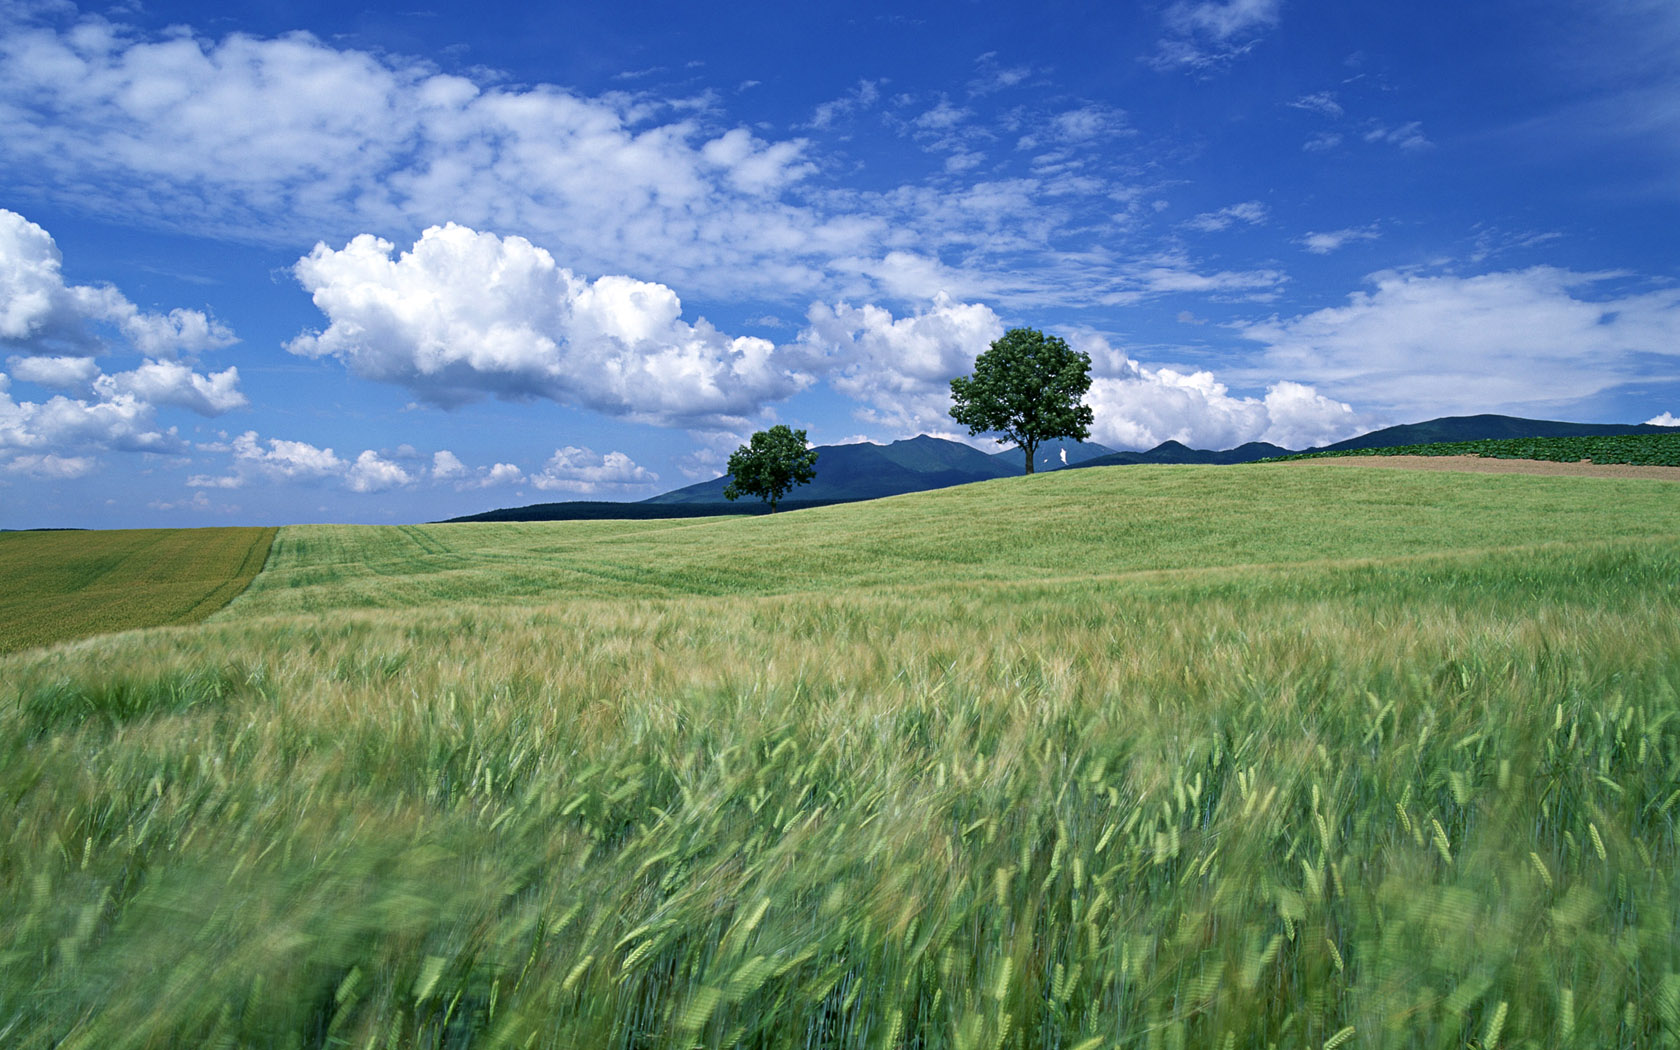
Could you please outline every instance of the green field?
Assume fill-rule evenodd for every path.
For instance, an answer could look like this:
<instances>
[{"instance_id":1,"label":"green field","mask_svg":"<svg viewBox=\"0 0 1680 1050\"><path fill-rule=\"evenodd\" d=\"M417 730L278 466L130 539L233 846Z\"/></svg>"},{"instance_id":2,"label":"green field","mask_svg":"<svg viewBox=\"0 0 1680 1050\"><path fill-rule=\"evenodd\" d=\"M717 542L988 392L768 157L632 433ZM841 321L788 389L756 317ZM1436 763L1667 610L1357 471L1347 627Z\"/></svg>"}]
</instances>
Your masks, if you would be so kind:
<instances>
[{"instance_id":1,"label":"green field","mask_svg":"<svg viewBox=\"0 0 1680 1050\"><path fill-rule=\"evenodd\" d=\"M186 530L55 531L0 533L0 654L108 632L146 627L195 623L228 604L262 568L276 530L272 528L213 528Z\"/></svg>"},{"instance_id":2,"label":"green field","mask_svg":"<svg viewBox=\"0 0 1680 1050\"><path fill-rule=\"evenodd\" d=\"M1680 502L1662 481L1351 471L1308 463L1237 467L1127 467L1042 475L793 514L714 521L284 528L254 585L205 624L122 634L0 658L0 788L11 810L0 844L0 1045L27 1047L898 1047L909 1048L1667 1046L1680 1039Z\"/></svg>"},{"instance_id":3,"label":"green field","mask_svg":"<svg viewBox=\"0 0 1680 1050\"><path fill-rule=\"evenodd\" d=\"M1648 434L1502 439L1429 443L1403 446L1310 453L1277 458L1281 461L1346 456L1389 456L1398 455L1453 456L1468 455L1493 458L1570 462L1588 461L1600 464L1622 464L1680 466L1680 432L1669 434Z\"/></svg>"}]
</instances>

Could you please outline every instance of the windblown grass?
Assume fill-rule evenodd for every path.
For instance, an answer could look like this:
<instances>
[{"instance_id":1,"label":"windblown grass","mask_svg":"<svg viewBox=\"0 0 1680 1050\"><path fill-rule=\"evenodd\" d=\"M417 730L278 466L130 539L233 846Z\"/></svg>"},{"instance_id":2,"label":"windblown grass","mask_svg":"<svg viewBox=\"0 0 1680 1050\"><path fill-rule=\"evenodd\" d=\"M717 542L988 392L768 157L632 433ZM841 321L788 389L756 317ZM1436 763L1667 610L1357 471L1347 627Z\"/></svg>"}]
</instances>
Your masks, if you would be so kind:
<instances>
[{"instance_id":1,"label":"windblown grass","mask_svg":"<svg viewBox=\"0 0 1680 1050\"><path fill-rule=\"evenodd\" d=\"M0 1044L24 1046L823 1047L1279 1047L1660 1046L1680 1033L1680 900L1674 820L1680 785L1680 516L1661 483L1542 478L1350 476L1307 466L1087 472L720 525L453 526L408 536L381 530L285 530L260 583L210 623L102 638L0 661L0 785L11 808L0 860ZM1334 481L1334 527L1307 520Z\"/></svg>"},{"instance_id":2,"label":"windblown grass","mask_svg":"<svg viewBox=\"0 0 1680 1050\"><path fill-rule=\"evenodd\" d=\"M0 654L101 633L144 627L196 623L228 603L262 568L276 530L272 528L211 528L186 530L142 530L18 532L0 534Z\"/></svg>"}]
</instances>

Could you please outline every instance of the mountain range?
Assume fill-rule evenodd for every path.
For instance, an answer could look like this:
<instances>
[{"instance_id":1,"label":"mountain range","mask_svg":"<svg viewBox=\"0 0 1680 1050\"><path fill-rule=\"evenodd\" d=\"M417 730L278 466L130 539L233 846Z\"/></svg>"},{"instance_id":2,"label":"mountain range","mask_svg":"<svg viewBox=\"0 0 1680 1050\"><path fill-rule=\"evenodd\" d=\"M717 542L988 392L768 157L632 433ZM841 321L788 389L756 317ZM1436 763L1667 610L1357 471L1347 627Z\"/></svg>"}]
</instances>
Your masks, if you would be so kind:
<instances>
[{"instance_id":1,"label":"mountain range","mask_svg":"<svg viewBox=\"0 0 1680 1050\"><path fill-rule=\"evenodd\" d=\"M1641 433L1673 433L1673 428L1642 424L1589 424L1484 414L1442 418L1380 429L1332 444L1297 451L1258 441L1227 450L1199 450L1169 440L1145 452L1117 451L1095 443L1064 440L1044 443L1035 457L1035 471L1137 464L1237 464L1302 452L1356 450L1439 442L1538 437L1567 437ZM816 479L779 504L785 510L876 498L1019 475L1025 466L1022 450L1013 447L989 454L964 443L924 435L883 445L869 443L817 446ZM765 512L759 500L726 501L722 494L730 478L724 476L670 491L636 503L576 501L494 510L450 521L495 521L681 517Z\"/></svg>"},{"instance_id":2,"label":"mountain range","mask_svg":"<svg viewBox=\"0 0 1680 1050\"><path fill-rule=\"evenodd\" d=\"M988 454L963 443L924 435L883 445L860 443L817 447L816 479L796 490L798 500L825 502L860 500L927 490L1022 474L1025 460L1019 447ZM1034 470L1049 470L1113 454L1113 449L1098 444L1058 440L1039 447ZM658 495L642 502L649 504L721 504L730 478L724 476Z\"/></svg>"}]
</instances>

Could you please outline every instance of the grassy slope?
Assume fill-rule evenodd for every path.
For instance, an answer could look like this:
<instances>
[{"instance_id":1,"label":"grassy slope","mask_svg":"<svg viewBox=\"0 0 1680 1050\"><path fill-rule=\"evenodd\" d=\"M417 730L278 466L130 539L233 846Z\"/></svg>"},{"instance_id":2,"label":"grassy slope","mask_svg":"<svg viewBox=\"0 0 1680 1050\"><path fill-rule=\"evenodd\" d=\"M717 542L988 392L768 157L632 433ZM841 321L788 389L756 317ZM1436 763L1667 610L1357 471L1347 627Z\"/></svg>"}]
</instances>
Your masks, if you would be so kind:
<instances>
[{"instance_id":1,"label":"grassy slope","mask_svg":"<svg viewBox=\"0 0 1680 1050\"><path fill-rule=\"evenodd\" d=\"M1459 1046L1658 1045L1680 1020L1680 888L1673 821L1680 790L1680 510L1662 483L1514 477L1356 476L1310 465L1246 470L1098 470L723 525L458 526L420 531L286 529L260 582L209 624L111 637L0 661L0 786L14 810L0 858L0 1032L15 1045L790 1046Z\"/></svg>"},{"instance_id":2,"label":"grassy slope","mask_svg":"<svg viewBox=\"0 0 1680 1050\"><path fill-rule=\"evenodd\" d=\"M321 526L287 528L276 543L269 568L225 615L233 618L350 608L402 608L442 602L543 602L563 598L722 596L1088 577L1148 571L1498 549L1557 541L1674 535L1680 516L1671 488L1647 481L1518 477L1465 479L1418 473L1377 480L1309 465L1260 465L1236 469L1147 466L1093 470L1078 478L1049 474L751 520L483 524L397 527Z\"/></svg>"},{"instance_id":3,"label":"grassy slope","mask_svg":"<svg viewBox=\"0 0 1680 1050\"><path fill-rule=\"evenodd\" d=\"M277 529L270 528L221 528L217 529L30 532L0 534L0 654L106 632L161 625L197 623L240 593L262 568Z\"/></svg>"}]
</instances>

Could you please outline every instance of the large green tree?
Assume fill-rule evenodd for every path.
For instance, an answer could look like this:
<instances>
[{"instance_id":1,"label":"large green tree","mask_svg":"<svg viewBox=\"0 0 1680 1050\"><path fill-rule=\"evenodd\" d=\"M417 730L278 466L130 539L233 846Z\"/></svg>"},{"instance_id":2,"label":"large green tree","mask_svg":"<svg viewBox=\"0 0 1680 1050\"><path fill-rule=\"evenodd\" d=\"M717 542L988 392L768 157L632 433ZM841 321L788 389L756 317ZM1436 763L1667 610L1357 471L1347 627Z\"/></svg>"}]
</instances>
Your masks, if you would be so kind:
<instances>
[{"instance_id":1,"label":"large green tree","mask_svg":"<svg viewBox=\"0 0 1680 1050\"><path fill-rule=\"evenodd\" d=\"M999 444L1015 443L1025 451L1025 474L1033 474L1037 447L1044 441L1060 438L1087 439L1094 413L1081 400L1091 384L1089 355L1072 350L1061 338L1028 328L1013 328L991 343L989 349L977 356L973 376L952 379L952 417L972 434L1000 433Z\"/></svg>"},{"instance_id":2,"label":"large green tree","mask_svg":"<svg viewBox=\"0 0 1680 1050\"><path fill-rule=\"evenodd\" d=\"M754 433L749 443L738 448L730 457L727 468L732 480L723 492L726 499L733 501L743 495L758 496L768 504L772 513L783 496L795 486L808 483L814 479L818 452L808 447L806 430L793 430L785 425L777 425L767 430Z\"/></svg>"}]
</instances>

